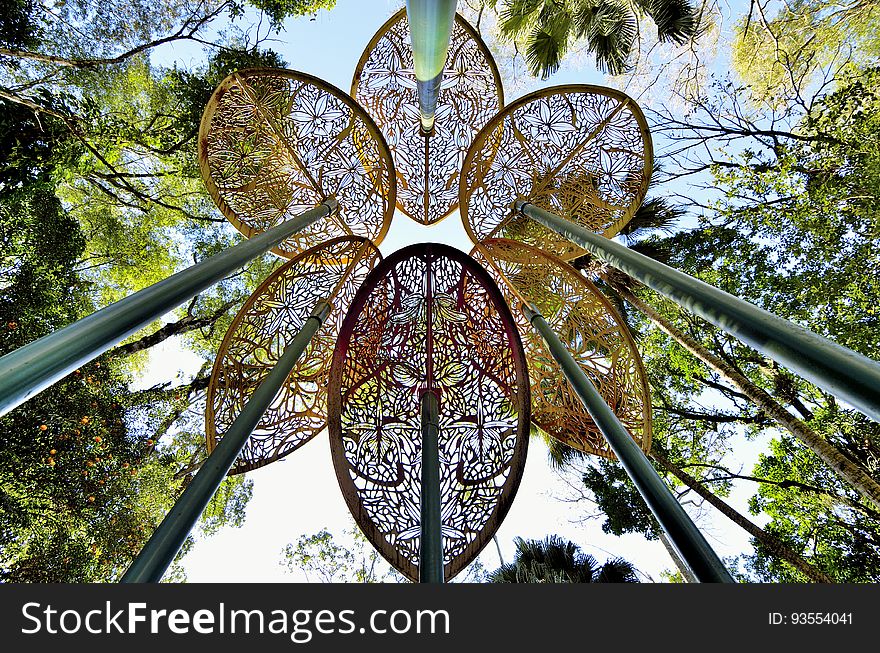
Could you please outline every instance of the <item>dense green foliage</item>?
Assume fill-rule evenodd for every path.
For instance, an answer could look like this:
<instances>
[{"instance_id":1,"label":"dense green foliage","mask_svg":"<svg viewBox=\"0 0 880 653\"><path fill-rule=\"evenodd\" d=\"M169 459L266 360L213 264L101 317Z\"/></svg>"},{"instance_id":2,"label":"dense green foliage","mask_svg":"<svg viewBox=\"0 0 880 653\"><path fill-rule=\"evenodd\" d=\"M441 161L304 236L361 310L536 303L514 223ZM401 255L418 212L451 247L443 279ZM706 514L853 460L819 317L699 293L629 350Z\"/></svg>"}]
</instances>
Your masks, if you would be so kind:
<instances>
[{"instance_id":1,"label":"dense green foliage","mask_svg":"<svg viewBox=\"0 0 880 653\"><path fill-rule=\"evenodd\" d=\"M277 54L233 41L212 52L203 65L186 69L153 65L148 54L162 40L187 40L233 5L228 3L196 5L174 0L156 3L74 1L60 4L56 13L45 12L39 3L7 3L0 14L3 37L0 61L0 354L18 348L228 245L236 239L203 190L196 158L196 137L203 108L216 85L233 70L254 66L284 66ZM230 311L275 262L268 256L240 275L217 286L177 313L181 318L159 330L158 322L132 337L128 347L103 355L0 419L0 578L13 581L74 582L118 579L172 505L205 455L202 423L204 375L176 387L170 381L132 394L128 385L135 380L147 348L179 333L197 350L212 354L231 317ZM236 477L226 480L204 513L198 532L209 535L225 525L241 525L253 482ZM287 10L304 9L302 3L286 4ZM179 568L168 575L180 579Z\"/></svg>"}]
</instances>

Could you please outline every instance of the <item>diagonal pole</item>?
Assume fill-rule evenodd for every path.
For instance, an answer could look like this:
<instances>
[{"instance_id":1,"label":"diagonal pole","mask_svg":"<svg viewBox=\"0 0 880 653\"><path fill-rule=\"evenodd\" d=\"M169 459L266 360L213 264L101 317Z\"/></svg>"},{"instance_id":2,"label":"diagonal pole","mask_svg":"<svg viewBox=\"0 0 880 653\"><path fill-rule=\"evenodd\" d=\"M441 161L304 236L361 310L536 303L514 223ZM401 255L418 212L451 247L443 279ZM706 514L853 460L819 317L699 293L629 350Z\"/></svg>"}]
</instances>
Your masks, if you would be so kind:
<instances>
[{"instance_id":1,"label":"diagonal pole","mask_svg":"<svg viewBox=\"0 0 880 653\"><path fill-rule=\"evenodd\" d=\"M527 319L543 338L554 358L561 367L567 380L587 410L674 546L700 582L712 582L733 583L733 578L690 518L668 489L641 450L573 357L534 306L524 304L522 309Z\"/></svg>"},{"instance_id":2,"label":"diagonal pole","mask_svg":"<svg viewBox=\"0 0 880 653\"><path fill-rule=\"evenodd\" d=\"M605 263L621 271L727 332L831 394L848 403L875 421L880 421L880 363L854 352L789 321L608 239L525 201L517 200L514 206L515 210L561 235L586 250Z\"/></svg>"},{"instance_id":3,"label":"diagonal pole","mask_svg":"<svg viewBox=\"0 0 880 653\"><path fill-rule=\"evenodd\" d=\"M286 346L282 355L269 374L253 394L231 426L144 547L120 581L124 583L158 582L177 554L180 548L246 443L251 434L287 379L291 371L330 311L330 304L319 300L311 314L293 340Z\"/></svg>"},{"instance_id":4,"label":"diagonal pole","mask_svg":"<svg viewBox=\"0 0 880 653\"><path fill-rule=\"evenodd\" d=\"M432 133L438 96L449 48L456 7L456 0L406 0L406 9L411 39L419 103L422 133L426 135Z\"/></svg>"},{"instance_id":5,"label":"diagonal pole","mask_svg":"<svg viewBox=\"0 0 880 653\"><path fill-rule=\"evenodd\" d=\"M329 215L339 207L336 199L329 199L318 206L167 278L0 358L0 415L5 414L56 382L81 365L98 356L154 320L188 300L253 259L320 219Z\"/></svg>"}]
</instances>

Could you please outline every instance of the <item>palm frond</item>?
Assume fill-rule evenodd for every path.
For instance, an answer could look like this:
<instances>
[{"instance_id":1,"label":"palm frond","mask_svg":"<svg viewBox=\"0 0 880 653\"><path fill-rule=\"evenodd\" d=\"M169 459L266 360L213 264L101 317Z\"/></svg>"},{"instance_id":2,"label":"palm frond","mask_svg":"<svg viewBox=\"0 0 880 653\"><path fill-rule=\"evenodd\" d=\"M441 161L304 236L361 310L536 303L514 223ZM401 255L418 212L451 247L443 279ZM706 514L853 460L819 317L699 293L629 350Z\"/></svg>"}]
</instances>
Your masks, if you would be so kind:
<instances>
[{"instance_id":1,"label":"palm frond","mask_svg":"<svg viewBox=\"0 0 880 653\"><path fill-rule=\"evenodd\" d=\"M665 239L663 240L652 237L651 238L640 240L631 245L630 249L662 263L667 264L672 260L674 253L669 242Z\"/></svg>"},{"instance_id":2,"label":"palm frond","mask_svg":"<svg viewBox=\"0 0 880 653\"><path fill-rule=\"evenodd\" d=\"M561 469L571 464L572 462L584 459L587 455L580 451L572 448L559 440L542 432L548 448L548 459L552 468L557 469Z\"/></svg>"},{"instance_id":3,"label":"palm frond","mask_svg":"<svg viewBox=\"0 0 880 653\"><path fill-rule=\"evenodd\" d=\"M567 50L569 37L571 30L571 23L564 12L558 13L547 12L542 10L535 27L529 36L529 40L525 55L527 65L532 74L546 79L559 69L561 59Z\"/></svg>"},{"instance_id":4,"label":"palm frond","mask_svg":"<svg viewBox=\"0 0 880 653\"><path fill-rule=\"evenodd\" d=\"M635 39L636 31L636 17L626 8L613 2L609 2L600 5L593 10L591 17L587 20L587 11L580 12L582 21L579 25L586 30L581 34L587 38L590 50L595 56L597 67L604 73L615 75L624 73L628 68L628 62Z\"/></svg>"},{"instance_id":5,"label":"palm frond","mask_svg":"<svg viewBox=\"0 0 880 653\"><path fill-rule=\"evenodd\" d=\"M595 578L594 582L609 583L635 583L638 582L634 565L622 558L618 557L606 562L601 568Z\"/></svg>"},{"instance_id":6,"label":"palm frond","mask_svg":"<svg viewBox=\"0 0 880 653\"><path fill-rule=\"evenodd\" d=\"M519 537L513 539L517 550L514 562L500 567L486 576L490 582L529 583L578 583L601 582L637 582L633 566L621 557L607 561L601 568L593 556L582 552L576 544L557 535L549 535L543 540L525 540Z\"/></svg>"},{"instance_id":7,"label":"palm frond","mask_svg":"<svg viewBox=\"0 0 880 653\"><path fill-rule=\"evenodd\" d=\"M657 26L659 40L663 42L672 41L680 45L686 42L697 33L699 20L697 10L686 0L648 0L645 9Z\"/></svg>"},{"instance_id":8,"label":"palm frond","mask_svg":"<svg viewBox=\"0 0 880 653\"><path fill-rule=\"evenodd\" d=\"M508 39L515 39L527 33L534 23L543 4L543 0L506 0L499 14L500 19L499 24L501 35Z\"/></svg>"},{"instance_id":9,"label":"palm frond","mask_svg":"<svg viewBox=\"0 0 880 653\"><path fill-rule=\"evenodd\" d=\"M677 224L686 214L685 210L663 198L651 198L644 201L627 224L620 233L626 237L629 245L632 236L640 235L648 231L661 231L669 235L675 232Z\"/></svg>"}]
</instances>

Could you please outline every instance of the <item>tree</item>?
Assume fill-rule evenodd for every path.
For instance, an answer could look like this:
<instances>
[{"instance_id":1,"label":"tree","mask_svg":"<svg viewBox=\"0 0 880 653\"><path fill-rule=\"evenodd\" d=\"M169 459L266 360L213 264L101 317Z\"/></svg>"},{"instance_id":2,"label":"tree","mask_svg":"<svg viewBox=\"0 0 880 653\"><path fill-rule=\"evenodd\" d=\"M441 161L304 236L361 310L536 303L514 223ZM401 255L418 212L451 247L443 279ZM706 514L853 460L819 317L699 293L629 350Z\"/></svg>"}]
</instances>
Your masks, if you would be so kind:
<instances>
[{"instance_id":1,"label":"tree","mask_svg":"<svg viewBox=\"0 0 880 653\"><path fill-rule=\"evenodd\" d=\"M784 436L773 441L770 450L760 457L753 473L767 480L760 485L749 506L753 513L763 512L772 518L765 528L779 540L786 541L791 548L810 551L814 564L830 571L836 582L857 583L876 583L880 575L880 532L877 512L834 500L839 496L846 496L847 491L817 458L791 438ZM784 565L761 543L757 543L754 556L747 560L747 565L762 581L801 582L803 577L790 567ZM791 479L798 479L816 489L808 492L785 482Z\"/></svg>"},{"instance_id":2,"label":"tree","mask_svg":"<svg viewBox=\"0 0 880 653\"><path fill-rule=\"evenodd\" d=\"M194 442L182 442L179 436L163 445L153 430L171 401L132 403L128 385L130 379L124 350L99 357L0 419L0 577L7 581L54 582L80 582L118 579L172 505L187 479L176 475L183 460L204 446L201 428ZM10 147L4 150L0 168L0 312L0 354L13 350L95 310L90 280L78 267L89 241L80 223L57 197L53 183L59 170L69 163L68 146L76 140L50 115L41 117L17 104L3 118L11 128L3 134ZM205 512L200 532L208 534L225 524L240 525L251 485L241 478L227 480Z\"/></svg>"},{"instance_id":3,"label":"tree","mask_svg":"<svg viewBox=\"0 0 880 653\"><path fill-rule=\"evenodd\" d=\"M356 583L406 582L406 579L383 560L377 551L370 546L365 536L356 527L352 527L343 534L352 544L340 545L335 542L332 533L325 528L313 535L301 535L295 546L289 543L282 552L282 559L280 563L290 574L301 570L309 581L314 574L323 583L343 582Z\"/></svg>"},{"instance_id":4,"label":"tree","mask_svg":"<svg viewBox=\"0 0 880 653\"><path fill-rule=\"evenodd\" d=\"M577 545L556 535L552 535L542 540L527 540L515 537L516 551L514 562L503 565L488 575L488 581L498 583L587 583L591 582L616 583L638 582L633 565L622 558L610 559L600 567L593 556L582 553Z\"/></svg>"},{"instance_id":5,"label":"tree","mask_svg":"<svg viewBox=\"0 0 880 653\"><path fill-rule=\"evenodd\" d=\"M279 29L283 20L288 17L304 16L309 15L313 16L321 9L329 10L335 7L337 0L249 0L249 4L266 13L275 29Z\"/></svg>"},{"instance_id":6,"label":"tree","mask_svg":"<svg viewBox=\"0 0 880 653\"><path fill-rule=\"evenodd\" d=\"M625 71L638 31L638 16L647 15L655 23L659 42L672 41L682 44L697 35L699 19L697 10L685 0L641 0L596 2L591 0L504 0L500 12L500 30L502 38L522 45L525 50L525 59L531 73L545 79L557 70L562 59L578 40L584 39L600 70L612 74L619 74Z\"/></svg>"},{"instance_id":7,"label":"tree","mask_svg":"<svg viewBox=\"0 0 880 653\"><path fill-rule=\"evenodd\" d=\"M313 575L322 583L377 583L386 582L401 583L408 582L406 578L386 562L372 546L357 526L353 523L343 534L342 544L326 527L313 535L301 535L296 544L289 544L283 549L280 564L290 573L303 572L309 582ZM485 573L482 563L477 558L452 582L483 582Z\"/></svg>"},{"instance_id":8,"label":"tree","mask_svg":"<svg viewBox=\"0 0 880 653\"><path fill-rule=\"evenodd\" d=\"M858 2L832 8L823 0L799 0L791 4L751 1L748 14L737 23L732 48L733 66L747 84L753 101L774 106L793 100L803 102L811 86L823 87L845 70L873 64L880 53L880 38L877 31L880 26L880 9L874 2Z\"/></svg>"},{"instance_id":9,"label":"tree","mask_svg":"<svg viewBox=\"0 0 880 653\"><path fill-rule=\"evenodd\" d=\"M646 361L658 409L695 423L690 432L701 422L716 431L722 424L741 424L754 433L771 425L794 434L863 494L863 501L850 490L803 473L805 468L789 467L789 474L770 476L760 464L751 476L732 472L719 462L697 458L675 464L656 447L670 442L657 428L652 456L680 481L753 535L757 554L746 562L764 578L829 581L869 577L854 575L850 561L870 550L871 532L877 528L873 506L878 496L874 425L860 415L841 409L833 400L741 344L650 294L654 307L633 292L631 280L601 266L590 269L587 258L579 265L602 277L612 297L621 298L673 338L674 345L664 338L649 346ZM862 210L851 185L872 174L875 137L862 125L871 124L872 95L864 91L861 75L853 85L821 99L804 122L821 138L797 139L783 147L799 152L814 169L822 169L825 156L835 172L806 188L801 198L786 195L786 201L799 206L798 212L786 212L786 204L763 202L754 210L774 214L774 221L761 221L760 229L738 213L723 212L713 218L726 220L719 227L706 215L698 229L644 240L628 237L629 245L739 295L743 286L772 301L776 313L811 322L813 330L829 329L822 303L836 300L817 291L839 283L843 293L874 254L873 242L855 237L845 244L855 256L848 280L835 269L838 237L825 238L821 230L838 221L866 225L873 221L870 216L832 214L853 203ZM593 470L584 479L602 507L611 514L603 527L623 532L633 527L652 537L656 525L633 510L618 509L627 500L608 481L609 470ZM765 506L777 516L762 530L715 496L719 485L735 480L755 482L762 500L752 501L755 515ZM877 340L862 330L862 302L849 301L846 309L830 312L839 325L833 331L847 334L847 344L869 352ZM682 398L690 403L706 390L718 391L736 410L712 413L680 404ZM779 270L782 254L817 244L808 261ZM747 179L764 174L768 184L780 183L778 168L770 171L751 169L739 172ZM683 359L676 344L693 354L716 374L706 374ZM750 205L755 192L741 186L727 196ZM833 207L810 196L823 186L837 197ZM861 539L851 544L834 532L849 529L862 533ZM845 133L859 133L860 142L852 148L843 146ZM818 555L816 545L820 544L839 553L838 557ZM785 305L805 287L813 290L792 303L794 312ZM858 439L849 419L867 426ZM791 523L804 524L800 538L792 536ZM784 183L796 183L806 164L797 163L795 177ZM683 469L700 469L703 479L696 479ZM812 550L804 536L807 531L814 539ZM843 419L822 420L829 412ZM638 232L639 215L629 230ZM652 339L642 332L642 347ZM812 505L812 511L799 510L798 505ZM860 298L872 294L859 287ZM852 108L870 109L861 115ZM815 212L815 220L803 218Z\"/></svg>"}]
</instances>

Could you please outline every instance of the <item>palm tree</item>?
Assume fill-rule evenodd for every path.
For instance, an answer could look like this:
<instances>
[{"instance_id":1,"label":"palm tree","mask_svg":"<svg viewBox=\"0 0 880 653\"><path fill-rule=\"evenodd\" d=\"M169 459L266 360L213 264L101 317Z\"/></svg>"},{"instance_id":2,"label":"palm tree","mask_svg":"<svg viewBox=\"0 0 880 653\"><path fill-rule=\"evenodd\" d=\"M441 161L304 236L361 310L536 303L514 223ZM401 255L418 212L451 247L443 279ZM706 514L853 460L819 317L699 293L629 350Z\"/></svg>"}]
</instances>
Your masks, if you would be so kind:
<instances>
[{"instance_id":1,"label":"palm tree","mask_svg":"<svg viewBox=\"0 0 880 653\"><path fill-rule=\"evenodd\" d=\"M555 583L624 582L631 583L638 582L633 565L622 558L613 558L600 567L593 556L582 553L577 545L557 535L552 535L542 540L525 540L521 538L514 538L517 549L514 562L507 564L488 574L488 581L496 583Z\"/></svg>"},{"instance_id":2,"label":"palm tree","mask_svg":"<svg viewBox=\"0 0 880 653\"><path fill-rule=\"evenodd\" d=\"M603 73L618 74L625 72L637 33L637 16L648 15L657 27L659 41L684 44L696 34L699 26L699 12L686 0L504 0L500 12L500 26L502 39L523 43L526 49L525 56L530 72L545 79L559 68L560 61L575 41L585 38L590 52L594 54L597 66Z\"/></svg>"}]
</instances>

